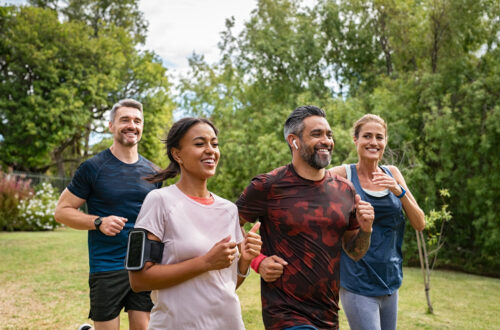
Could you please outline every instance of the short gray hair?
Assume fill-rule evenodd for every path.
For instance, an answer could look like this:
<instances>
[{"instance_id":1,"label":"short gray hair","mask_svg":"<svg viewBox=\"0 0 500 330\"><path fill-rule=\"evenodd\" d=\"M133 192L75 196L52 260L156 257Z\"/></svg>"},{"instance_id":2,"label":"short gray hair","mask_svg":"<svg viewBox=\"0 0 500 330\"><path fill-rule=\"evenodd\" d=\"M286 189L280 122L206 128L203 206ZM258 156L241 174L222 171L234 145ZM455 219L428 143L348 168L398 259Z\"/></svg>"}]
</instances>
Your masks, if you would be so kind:
<instances>
[{"instance_id":1,"label":"short gray hair","mask_svg":"<svg viewBox=\"0 0 500 330\"><path fill-rule=\"evenodd\" d=\"M142 103L134 99L123 99L114 104L112 108L110 113L109 120L110 122L114 122L115 117L116 113L117 110L122 107L128 107L138 109L141 113L142 116L143 114L143 108Z\"/></svg>"},{"instance_id":2,"label":"short gray hair","mask_svg":"<svg viewBox=\"0 0 500 330\"><path fill-rule=\"evenodd\" d=\"M298 135L296 136L301 137L304 126L303 122L305 118L312 116L318 116L326 118L326 114L325 111L318 107L310 105L301 106L296 108L289 116L286 121L284 127L284 137L286 141L287 137L291 134Z\"/></svg>"}]
</instances>

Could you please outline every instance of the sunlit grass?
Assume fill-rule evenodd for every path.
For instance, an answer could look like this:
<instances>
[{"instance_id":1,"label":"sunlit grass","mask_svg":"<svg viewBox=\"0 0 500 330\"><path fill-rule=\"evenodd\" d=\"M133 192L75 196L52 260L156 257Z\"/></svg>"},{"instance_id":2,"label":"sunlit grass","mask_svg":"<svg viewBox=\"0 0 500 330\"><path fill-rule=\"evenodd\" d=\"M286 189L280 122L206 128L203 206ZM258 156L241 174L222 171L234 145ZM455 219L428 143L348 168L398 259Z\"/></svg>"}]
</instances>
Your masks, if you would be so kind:
<instances>
[{"instance_id":1,"label":"sunlit grass","mask_svg":"<svg viewBox=\"0 0 500 330\"><path fill-rule=\"evenodd\" d=\"M0 329L76 329L81 323L88 322L87 318L89 305L88 292L87 232L68 229L59 229L53 232L27 233L0 233ZM403 285L400 291L398 322L398 329L500 329L500 280L496 279L446 271L434 271L431 278L431 296L435 313L428 315L421 271L415 268L405 268ZM261 314L260 291L259 277L253 272L238 290L241 302L244 322L248 330L263 329ZM126 313L121 314L121 329L128 329L128 324ZM340 317L341 328L348 329L348 324L341 310Z\"/></svg>"}]
</instances>

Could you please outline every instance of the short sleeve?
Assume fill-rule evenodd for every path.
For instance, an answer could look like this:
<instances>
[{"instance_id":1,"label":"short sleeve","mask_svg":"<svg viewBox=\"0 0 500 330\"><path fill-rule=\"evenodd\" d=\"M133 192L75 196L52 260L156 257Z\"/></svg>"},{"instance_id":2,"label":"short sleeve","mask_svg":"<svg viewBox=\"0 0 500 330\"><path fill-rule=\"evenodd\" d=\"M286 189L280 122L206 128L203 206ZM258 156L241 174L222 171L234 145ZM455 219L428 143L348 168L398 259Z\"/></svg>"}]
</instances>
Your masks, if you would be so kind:
<instances>
[{"instance_id":1,"label":"short sleeve","mask_svg":"<svg viewBox=\"0 0 500 330\"><path fill-rule=\"evenodd\" d=\"M355 230L360 228L359 224L356 217L355 199L356 193L355 188L351 181L345 181L348 185L352 195L352 209L350 213L349 222L349 224L347 230Z\"/></svg>"},{"instance_id":2,"label":"short sleeve","mask_svg":"<svg viewBox=\"0 0 500 330\"><path fill-rule=\"evenodd\" d=\"M349 222L346 230L355 230L359 228L359 224L356 218L355 200L356 192L354 185L351 181L336 174L330 172L333 177L340 182L339 189L349 194L351 199L349 202L351 206L349 213ZM348 170L350 171L349 165L344 165L346 169L346 173Z\"/></svg>"},{"instance_id":3,"label":"short sleeve","mask_svg":"<svg viewBox=\"0 0 500 330\"><path fill-rule=\"evenodd\" d=\"M244 240L243 232L243 227L240 226L239 223L238 211L236 207L233 203L234 209L234 215L233 217L235 226L234 227L234 234L235 242L239 244L240 243Z\"/></svg>"},{"instance_id":4,"label":"short sleeve","mask_svg":"<svg viewBox=\"0 0 500 330\"><path fill-rule=\"evenodd\" d=\"M163 205L160 190L152 190L146 197L143 203L135 224L135 228L140 228L144 229L148 231L157 237L163 242L164 242L165 225L164 218L165 213L163 209Z\"/></svg>"},{"instance_id":5,"label":"short sleeve","mask_svg":"<svg viewBox=\"0 0 500 330\"><path fill-rule=\"evenodd\" d=\"M268 192L266 176L262 175L254 178L251 182L245 189L240 196L236 202L238 208L239 216L248 222L254 222L260 218L266 215L267 205L267 196Z\"/></svg>"},{"instance_id":6,"label":"short sleeve","mask_svg":"<svg viewBox=\"0 0 500 330\"><path fill-rule=\"evenodd\" d=\"M96 172L91 170L89 161L85 161L79 166L67 188L71 193L78 197L82 199L88 200L89 197L92 190L92 173Z\"/></svg>"}]
</instances>

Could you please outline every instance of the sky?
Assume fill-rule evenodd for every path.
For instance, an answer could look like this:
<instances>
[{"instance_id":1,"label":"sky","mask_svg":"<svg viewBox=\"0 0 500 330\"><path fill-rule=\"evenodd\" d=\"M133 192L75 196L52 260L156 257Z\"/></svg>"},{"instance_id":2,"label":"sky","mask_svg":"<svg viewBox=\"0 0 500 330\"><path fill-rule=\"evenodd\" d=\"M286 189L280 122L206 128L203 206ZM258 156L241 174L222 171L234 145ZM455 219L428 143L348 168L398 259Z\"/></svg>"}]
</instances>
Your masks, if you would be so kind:
<instances>
[{"instance_id":1,"label":"sky","mask_svg":"<svg viewBox=\"0 0 500 330\"><path fill-rule=\"evenodd\" d=\"M234 16L235 20L234 32L238 33L243 27L244 22L250 18L250 13L257 5L257 0L139 0L139 8L144 14L146 19L149 23L147 38L145 48L153 51L163 59L163 63L173 75L180 74L188 69L188 59L193 53L202 54L209 63L216 61L219 55L217 45L221 38L219 34L225 30L225 19ZM17 5L26 4L28 0L0 0L0 5L12 4Z\"/></svg>"},{"instance_id":2,"label":"sky","mask_svg":"<svg viewBox=\"0 0 500 330\"><path fill-rule=\"evenodd\" d=\"M160 56L171 73L181 73L188 68L188 59L193 52L204 55L206 60L211 63L217 60L219 55L217 44L221 39L220 33L225 30L225 19L234 16L235 20L234 32L236 33L242 30L244 22L249 20L251 11L257 7L257 0L141 0L139 6L149 23L148 33L145 48L153 51Z\"/></svg>"}]
</instances>

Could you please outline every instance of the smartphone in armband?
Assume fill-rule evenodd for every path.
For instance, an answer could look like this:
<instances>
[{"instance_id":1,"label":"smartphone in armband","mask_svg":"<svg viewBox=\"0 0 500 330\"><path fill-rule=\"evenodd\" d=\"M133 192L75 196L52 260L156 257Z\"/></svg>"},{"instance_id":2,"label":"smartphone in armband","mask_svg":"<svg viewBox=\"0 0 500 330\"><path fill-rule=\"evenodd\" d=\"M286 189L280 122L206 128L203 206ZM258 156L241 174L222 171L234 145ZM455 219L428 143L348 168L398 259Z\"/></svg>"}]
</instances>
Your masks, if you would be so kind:
<instances>
[{"instance_id":1,"label":"smartphone in armband","mask_svg":"<svg viewBox=\"0 0 500 330\"><path fill-rule=\"evenodd\" d=\"M164 244L160 242L148 239L147 236L147 231L143 229L132 229L130 232L128 237L127 252L125 260L125 269L131 271L141 270L144 266L145 262L150 261L157 263L161 263L163 255Z\"/></svg>"}]
</instances>

